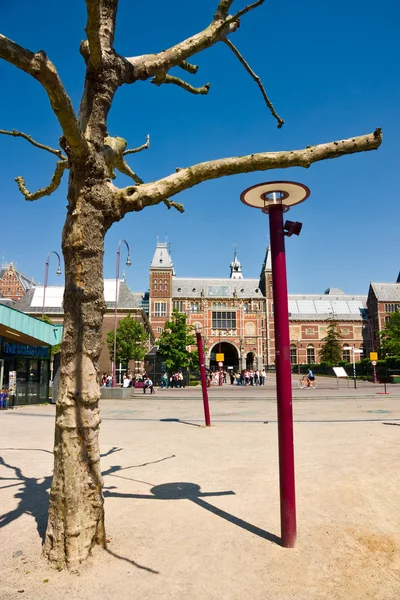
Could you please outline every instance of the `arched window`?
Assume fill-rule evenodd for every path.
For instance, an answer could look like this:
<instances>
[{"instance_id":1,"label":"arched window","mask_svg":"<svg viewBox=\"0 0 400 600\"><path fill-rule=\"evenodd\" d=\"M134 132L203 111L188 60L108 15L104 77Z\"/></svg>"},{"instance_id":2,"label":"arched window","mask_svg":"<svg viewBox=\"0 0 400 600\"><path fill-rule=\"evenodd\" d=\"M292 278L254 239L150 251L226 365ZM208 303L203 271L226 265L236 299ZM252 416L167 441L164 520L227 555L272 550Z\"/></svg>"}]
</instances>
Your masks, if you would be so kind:
<instances>
[{"instance_id":1,"label":"arched window","mask_svg":"<svg viewBox=\"0 0 400 600\"><path fill-rule=\"evenodd\" d=\"M296 364L298 363L297 356L297 350L296 345L291 345L290 348L290 361L292 365Z\"/></svg>"},{"instance_id":2,"label":"arched window","mask_svg":"<svg viewBox=\"0 0 400 600\"><path fill-rule=\"evenodd\" d=\"M349 363L352 361L351 354L351 348L347 346L344 346L343 349L343 360Z\"/></svg>"},{"instance_id":3,"label":"arched window","mask_svg":"<svg viewBox=\"0 0 400 600\"><path fill-rule=\"evenodd\" d=\"M310 364L314 364L315 362L315 349L313 345L308 345L307 348L307 362Z\"/></svg>"}]
</instances>

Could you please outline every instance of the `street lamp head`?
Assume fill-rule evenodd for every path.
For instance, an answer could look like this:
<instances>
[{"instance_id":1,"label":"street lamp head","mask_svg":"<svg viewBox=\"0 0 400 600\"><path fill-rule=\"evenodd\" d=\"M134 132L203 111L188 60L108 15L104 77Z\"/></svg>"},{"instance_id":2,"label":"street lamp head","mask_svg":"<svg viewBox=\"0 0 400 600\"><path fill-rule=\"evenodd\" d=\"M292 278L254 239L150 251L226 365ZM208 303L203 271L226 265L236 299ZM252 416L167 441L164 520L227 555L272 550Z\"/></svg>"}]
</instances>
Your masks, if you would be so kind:
<instances>
[{"instance_id":1,"label":"street lamp head","mask_svg":"<svg viewBox=\"0 0 400 600\"><path fill-rule=\"evenodd\" d=\"M60 265L59 264L56 272L56 275L61 275L62 273Z\"/></svg>"},{"instance_id":2,"label":"street lamp head","mask_svg":"<svg viewBox=\"0 0 400 600\"><path fill-rule=\"evenodd\" d=\"M288 211L290 207L302 202L308 198L310 194L310 190L307 186L295 182L281 181L267 182L255 185L243 191L240 197L241 201L245 204L252 207L261 209L263 213L268 213L270 209L275 207L280 206L283 212Z\"/></svg>"},{"instance_id":3,"label":"street lamp head","mask_svg":"<svg viewBox=\"0 0 400 600\"><path fill-rule=\"evenodd\" d=\"M126 266L129 266L127 267L131 266L132 263L131 262L130 255L128 255L126 262Z\"/></svg>"},{"instance_id":4,"label":"street lamp head","mask_svg":"<svg viewBox=\"0 0 400 600\"><path fill-rule=\"evenodd\" d=\"M300 234L302 227L302 223L300 222L294 222L287 220L284 225L284 235L288 236L289 237L293 235L293 234L298 235Z\"/></svg>"}]
</instances>

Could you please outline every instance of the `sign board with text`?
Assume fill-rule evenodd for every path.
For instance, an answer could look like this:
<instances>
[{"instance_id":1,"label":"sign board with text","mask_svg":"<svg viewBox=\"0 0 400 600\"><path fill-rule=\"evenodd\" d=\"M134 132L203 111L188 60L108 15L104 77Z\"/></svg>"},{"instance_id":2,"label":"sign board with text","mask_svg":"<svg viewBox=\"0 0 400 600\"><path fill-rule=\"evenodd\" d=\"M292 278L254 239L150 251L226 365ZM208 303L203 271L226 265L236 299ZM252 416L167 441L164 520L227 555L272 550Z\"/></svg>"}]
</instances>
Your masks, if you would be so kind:
<instances>
[{"instance_id":1,"label":"sign board with text","mask_svg":"<svg viewBox=\"0 0 400 600\"><path fill-rule=\"evenodd\" d=\"M376 352L370 352L369 357L371 361L377 361L378 359L378 353Z\"/></svg>"},{"instance_id":2,"label":"sign board with text","mask_svg":"<svg viewBox=\"0 0 400 600\"><path fill-rule=\"evenodd\" d=\"M223 362L224 360L224 353L216 353L216 361L219 362Z\"/></svg>"},{"instance_id":3,"label":"sign board with text","mask_svg":"<svg viewBox=\"0 0 400 600\"><path fill-rule=\"evenodd\" d=\"M343 367L333 367L334 372L337 378L342 377L348 377L348 375Z\"/></svg>"}]
</instances>

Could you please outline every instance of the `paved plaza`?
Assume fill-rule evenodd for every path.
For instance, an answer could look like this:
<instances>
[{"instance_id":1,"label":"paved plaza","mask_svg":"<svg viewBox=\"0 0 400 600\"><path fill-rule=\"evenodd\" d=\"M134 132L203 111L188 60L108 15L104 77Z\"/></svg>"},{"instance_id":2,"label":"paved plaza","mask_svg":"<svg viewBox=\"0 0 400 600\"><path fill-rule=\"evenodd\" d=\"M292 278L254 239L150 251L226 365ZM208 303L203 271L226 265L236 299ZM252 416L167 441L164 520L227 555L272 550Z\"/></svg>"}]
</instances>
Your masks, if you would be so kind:
<instances>
[{"instance_id":1,"label":"paved plaza","mask_svg":"<svg viewBox=\"0 0 400 600\"><path fill-rule=\"evenodd\" d=\"M272 380L263 388L239 388L228 385L209 390L212 427L205 428L200 388L157 391L154 396L136 394L132 399L121 401L102 400L101 445L108 543L107 550L95 549L92 558L73 573L52 571L40 556L44 532L53 458L54 406L26 406L0 413L0 545L2 552L0 571L0 599L84 599L93 600L125 599L284 600L349 600L394 600L400 597L400 479L398 466L400 443L400 386L388 386L386 395L381 394L383 386L360 383L356 390L345 382L325 380L316 391L294 389L295 451L298 535L296 549L283 549L280 544L278 461L277 452L276 396Z\"/></svg>"}]
</instances>

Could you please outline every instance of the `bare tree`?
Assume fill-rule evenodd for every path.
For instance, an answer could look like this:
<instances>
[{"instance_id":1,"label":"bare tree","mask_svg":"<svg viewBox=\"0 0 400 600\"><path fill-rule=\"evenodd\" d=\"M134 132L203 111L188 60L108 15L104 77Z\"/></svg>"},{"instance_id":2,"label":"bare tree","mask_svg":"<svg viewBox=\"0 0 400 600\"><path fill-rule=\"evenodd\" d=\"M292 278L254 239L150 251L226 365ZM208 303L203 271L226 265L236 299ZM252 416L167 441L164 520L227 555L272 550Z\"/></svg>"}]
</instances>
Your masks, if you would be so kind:
<instances>
[{"instance_id":1,"label":"bare tree","mask_svg":"<svg viewBox=\"0 0 400 600\"><path fill-rule=\"evenodd\" d=\"M234 0L219 0L215 14L205 29L159 53L130 57L121 56L113 46L118 0L87 0L86 40L82 41L80 51L86 65L84 90L77 115L53 64L44 51L32 52L0 34L0 57L33 77L43 86L62 131L59 150L37 142L22 132L1 130L0 133L21 137L39 148L56 155L59 159L50 185L35 192L29 192L22 177L16 178L20 191L29 202L50 194L57 188L65 171L69 170L68 205L62 237L62 246L65 263L64 326L59 392L56 410L54 469L44 553L53 564L72 567L86 559L95 544L106 546L102 484L98 438L99 416L99 381L98 368L101 345L101 328L104 309L103 286L103 243L107 230L128 213L161 203L182 211L183 206L170 199L180 192L204 181L234 174L298 166L308 167L314 162L378 148L381 142L381 130L362 136L286 152L268 152L209 161L183 168L159 180L145 183L129 166L124 157L149 146L149 139L141 147L130 150L124 138L108 136L107 117L118 86L151 79L155 85L176 85L193 94L208 94L209 84L197 88L168 72L175 66L190 74L196 73L197 67L189 61L200 52L220 42L227 44L259 87L269 109L281 128L283 122L273 107L259 78L229 38L238 28L243 17L263 4L265 0L258 0L234 13L229 13ZM133 179L132 185L120 189L113 184L116 169Z\"/></svg>"}]
</instances>

